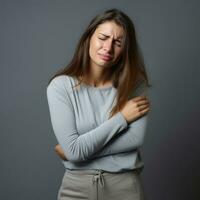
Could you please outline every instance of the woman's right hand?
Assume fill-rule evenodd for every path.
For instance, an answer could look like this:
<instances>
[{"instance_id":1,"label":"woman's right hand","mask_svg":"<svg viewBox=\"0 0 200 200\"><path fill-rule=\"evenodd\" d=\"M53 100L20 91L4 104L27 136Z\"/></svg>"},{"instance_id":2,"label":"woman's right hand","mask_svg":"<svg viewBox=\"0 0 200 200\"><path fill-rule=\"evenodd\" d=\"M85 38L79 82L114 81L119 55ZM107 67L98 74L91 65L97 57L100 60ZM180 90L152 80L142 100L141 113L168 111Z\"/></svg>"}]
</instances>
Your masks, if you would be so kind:
<instances>
[{"instance_id":1,"label":"woman's right hand","mask_svg":"<svg viewBox=\"0 0 200 200\"><path fill-rule=\"evenodd\" d=\"M61 148L60 144L57 144L54 149L58 156L63 160L67 161L67 159L62 148Z\"/></svg>"},{"instance_id":2,"label":"woman's right hand","mask_svg":"<svg viewBox=\"0 0 200 200\"><path fill-rule=\"evenodd\" d=\"M130 123L134 121L138 118L144 115L148 112L150 108L150 104L149 101L146 96L137 96L127 101L123 108L120 111L123 115L128 123Z\"/></svg>"}]
</instances>

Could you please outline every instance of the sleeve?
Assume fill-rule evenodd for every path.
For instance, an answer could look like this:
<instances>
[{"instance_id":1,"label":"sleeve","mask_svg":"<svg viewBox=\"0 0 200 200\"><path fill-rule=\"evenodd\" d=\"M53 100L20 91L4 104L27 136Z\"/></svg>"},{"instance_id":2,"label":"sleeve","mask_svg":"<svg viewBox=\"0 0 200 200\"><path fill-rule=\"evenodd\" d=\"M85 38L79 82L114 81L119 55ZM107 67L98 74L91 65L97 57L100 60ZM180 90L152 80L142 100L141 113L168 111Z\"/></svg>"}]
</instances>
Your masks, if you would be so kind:
<instances>
[{"instance_id":1,"label":"sleeve","mask_svg":"<svg viewBox=\"0 0 200 200\"><path fill-rule=\"evenodd\" d=\"M146 130L148 122L148 118L149 114L148 113L134 121L129 124L127 129L123 130L122 134L118 135L112 140L102 149L95 154L94 153L93 158L98 157L100 157L108 155L121 153L135 150L136 149L142 147L144 140L146 132ZM146 84L142 83L137 88L129 97L129 99L138 96L143 95L148 96L148 88L144 85Z\"/></svg>"},{"instance_id":2,"label":"sleeve","mask_svg":"<svg viewBox=\"0 0 200 200\"><path fill-rule=\"evenodd\" d=\"M49 109L51 122L52 124L53 130L58 142L61 146L67 159L72 162L78 162L87 160L95 153L101 149L115 136L119 134L123 130L127 128L128 124L121 112L119 112L111 118L106 121L99 126L94 129L90 130L90 131L80 135L77 131L75 119L74 110L67 91L59 79L54 78L51 82L47 87L47 98Z\"/></svg>"}]
</instances>

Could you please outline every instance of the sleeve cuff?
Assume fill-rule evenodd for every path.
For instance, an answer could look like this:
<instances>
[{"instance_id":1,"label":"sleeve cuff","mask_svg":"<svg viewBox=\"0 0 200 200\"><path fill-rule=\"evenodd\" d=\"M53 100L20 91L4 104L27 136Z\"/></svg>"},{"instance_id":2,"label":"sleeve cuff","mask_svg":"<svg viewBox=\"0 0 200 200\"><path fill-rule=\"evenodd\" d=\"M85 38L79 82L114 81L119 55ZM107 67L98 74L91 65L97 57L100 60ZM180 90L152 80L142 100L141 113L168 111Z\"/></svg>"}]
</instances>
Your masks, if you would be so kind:
<instances>
[{"instance_id":1,"label":"sleeve cuff","mask_svg":"<svg viewBox=\"0 0 200 200\"><path fill-rule=\"evenodd\" d=\"M125 118L121 112L118 112L117 114L119 117L120 121L121 121L124 128L126 128L128 125L128 123Z\"/></svg>"}]
</instances>

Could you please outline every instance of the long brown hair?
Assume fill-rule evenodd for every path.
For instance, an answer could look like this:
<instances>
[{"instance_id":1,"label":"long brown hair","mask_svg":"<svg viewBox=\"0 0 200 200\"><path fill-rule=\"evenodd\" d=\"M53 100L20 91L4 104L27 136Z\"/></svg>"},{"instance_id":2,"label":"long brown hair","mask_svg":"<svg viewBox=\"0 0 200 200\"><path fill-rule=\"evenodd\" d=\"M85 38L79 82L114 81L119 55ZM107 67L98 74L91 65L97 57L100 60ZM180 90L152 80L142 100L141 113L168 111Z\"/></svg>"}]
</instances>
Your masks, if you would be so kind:
<instances>
[{"instance_id":1,"label":"long brown hair","mask_svg":"<svg viewBox=\"0 0 200 200\"><path fill-rule=\"evenodd\" d=\"M86 78L89 71L89 63L90 59L89 54L89 47L90 39L97 27L99 25L107 21L113 21L119 25L124 29L125 35L122 54L117 64L115 64L110 68L112 72L111 77L112 82L114 86L117 90L116 97L116 105L112 109L110 113L110 117L111 117L123 108L129 96L138 85L138 83L145 83L146 87L151 87L147 75L144 64L144 61L136 39L136 35L134 25L130 18L126 14L121 11L117 9L110 9L101 14L100 14L93 18L80 39L78 44L76 48L72 59L68 65L64 68L58 71L49 81L50 84L51 80L60 75L68 75L74 77L76 77L79 81L77 85L81 84L81 82L85 82L85 78Z\"/></svg>"}]
</instances>

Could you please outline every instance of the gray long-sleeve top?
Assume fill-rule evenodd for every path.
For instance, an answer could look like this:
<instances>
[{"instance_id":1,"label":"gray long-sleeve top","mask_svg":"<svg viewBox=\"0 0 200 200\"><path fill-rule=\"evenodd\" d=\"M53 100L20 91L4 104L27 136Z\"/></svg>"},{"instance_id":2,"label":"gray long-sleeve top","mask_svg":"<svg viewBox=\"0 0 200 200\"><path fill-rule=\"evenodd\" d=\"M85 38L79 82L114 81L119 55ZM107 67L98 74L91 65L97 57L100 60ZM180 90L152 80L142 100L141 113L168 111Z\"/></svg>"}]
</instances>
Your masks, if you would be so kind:
<instances>
[{"instance_id":1,"label":"gray long-sleeve top","mask_svg":"<svg viewBox=\"0 0 200 200\"><path fill-rule=\"evenodd\" d=\"M144 164L141 158L140 151L140 147L142 147L146 130L148 115L147 114L128 124L121 112L119 112L109 119L109 112L114 105L116 99L115 97L117 90L112 86L102 88L98 88L85 84L78 88L72 88L77 82L77 78L65 75L60 75L53 79L47 87L47 97L51 121L54 133L68 160L66 161L62 160L63 163L66 169L70 170L95 169L101 169L106 171L115 172L128 171L137 168L141 168ZM130 98L144 94L147 95L147 88L142 84L131 94Z\"/></svg>"}]
</instances>

